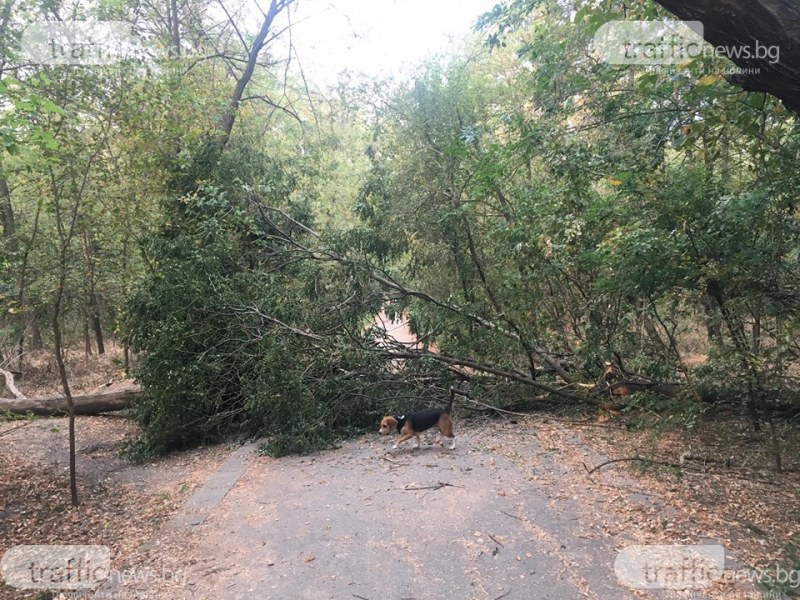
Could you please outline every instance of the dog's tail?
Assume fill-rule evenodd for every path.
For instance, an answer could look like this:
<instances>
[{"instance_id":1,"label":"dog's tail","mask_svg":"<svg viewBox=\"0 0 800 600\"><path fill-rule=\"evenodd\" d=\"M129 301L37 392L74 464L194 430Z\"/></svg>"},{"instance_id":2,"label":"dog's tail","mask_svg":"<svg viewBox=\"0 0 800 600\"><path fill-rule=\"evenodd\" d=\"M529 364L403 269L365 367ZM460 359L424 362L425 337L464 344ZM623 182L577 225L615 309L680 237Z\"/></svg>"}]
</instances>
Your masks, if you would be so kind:
<instances>
[{"instance_id":1,"label":"dog's tail","mask_svg":"<svg viewBox=\"0 0 800 600\"><path fill-rule=\"evenodd\" d=\"M462 396L469 397L469 393L452 387L449 389L450 395L448 404L444 411L449 414L452 410L452 408L454 403L454 399L457 394Z\"/></svg>"}]
</instances>

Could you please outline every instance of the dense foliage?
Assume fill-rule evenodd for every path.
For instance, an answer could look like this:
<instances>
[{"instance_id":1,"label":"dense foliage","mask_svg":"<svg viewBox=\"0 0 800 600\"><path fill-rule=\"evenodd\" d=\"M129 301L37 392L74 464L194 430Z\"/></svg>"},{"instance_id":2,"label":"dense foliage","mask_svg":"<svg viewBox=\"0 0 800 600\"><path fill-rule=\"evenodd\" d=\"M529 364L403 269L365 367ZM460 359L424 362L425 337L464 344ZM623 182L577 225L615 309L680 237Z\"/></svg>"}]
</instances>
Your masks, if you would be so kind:
<instances>
[{"instance_id":1,"label":"dense foliage","mask_svg":"<svg viewBox=\"0 0 800 600\"><path fill-rule=\"evenodd\" d=\"M503 337L496 328L475 328L474 318L451 322L439 305L413 299L409 313L420 334L432 335L446 351L521 366L528 363L532 374L552 357L568 357L573 381L595 380L610 361L617 372L685 383L685 397L743 403L753 416L797 400L797 379L789 375L798 357L798 221L796 165L798 154L796 118L774 99L734 91L715 73L726 65L720 60L700 58L680 69L638 70L596 62L587 50L592 33L606 20L623 17L606 6L571 14L556 3L543 3L531 14L531 3L516 3L483 19L491 44L507 48L444 64L429 64L411 87L388 101L360 209L372 228L396 251L398 272L416 285L516 334ZM651 5L640 16L660 16Z\"/></svg>"},{"instance_id":2,"label":"dense foliage","mask_svg":"<svg viewBox=\"0 0 800 600\"><path fill-rule=\"evenodd\" d=\"M364 338L362 321L376 307L362 301L358 283L347 268L299 254L295 246L304 239L303 228L313 224L306 204L285 199L296 191L287 165L267 161L244 148L234 148L221 160L205 166L206 180L194 189L171 199L163 211L169 218L148 241L147 252L157 266L146 276L129 302L125 327L133 350L141 355L136 375L148 393L136 408L136 416L147 432L136 449L142 452L163 451L220 439L235 432L246 435L273 432L271 443L275 452L303 452L334 439L342 428L365 426L375 419L373 412L347 395L349 390L369 383L358 380L367 357L358 352L355 343ZM346 289L338 284L344 276L353 284ZM295 239L283 238L278 232L292 231ZM295 331L291 323L303 323L307 329ZM324 338L310 330L325 332Z\"/></svg>"},{"instance_id":3,"label":"dense foliage","mask_svg":"<svg viewBox=\"0 0 800 600\"><path fill-rule=\"evenodd\" d=\"M653 402L658 410L691 404L692 415L718 403L749 414L755 424L798 409L800 342L800 245L797 117L772 98L731 88L719 74L728 64L721 58L700 57L678 68L647 69L607 65L592 55L590 36L610 18L664 18L653 2L580 2L570 11L562 2L523 0L500 6L480 19L478 38L463 55L431 59L406 83L343 81L336 91L313 91L281 61L259 67L258 47L241 43L233 11L222 23L203 1L186 2L181 18L166 24L134 3L99 3L82 15L127 20L141 36L161 40L168 52L153 60L123 62L109 69L21 64L13 43L2 46L0 136L0 201L4 230L2 262L2 357L24 369L24 345L43 344L59 280L68 330L90 350L102 351L104 337L120 337L136 355L135 374L146 392L134 413L144 429L137 452L162 452L228 436L268 434L273 453L306 452L329 443L346 430L368 427L394 407L442 401L454 379L469 380L472 395L495 404L546 397L590 405L604 404L613 383L628 382L654 392L665 382L680 390ZM421 342L418 347L393 346L371 322L381 310L407 320ZM68 2L44 10L21 3L2 18L12 40L32 21L68 11ZM279 36L269 39L270 57L279 56Z\"/></svg>"}]
</instances>

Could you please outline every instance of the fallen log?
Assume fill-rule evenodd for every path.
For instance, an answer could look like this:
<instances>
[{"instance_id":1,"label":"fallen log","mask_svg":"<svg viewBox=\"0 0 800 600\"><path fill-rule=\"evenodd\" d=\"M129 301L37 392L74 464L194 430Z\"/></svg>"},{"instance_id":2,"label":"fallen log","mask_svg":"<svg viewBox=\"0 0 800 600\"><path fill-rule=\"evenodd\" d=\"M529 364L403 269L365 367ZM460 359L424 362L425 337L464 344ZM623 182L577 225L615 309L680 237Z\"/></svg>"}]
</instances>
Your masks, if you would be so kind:
<instances>
[{"instance_id":1,"label":"fallen log","mask_svg":"<svg viewBox=\"0 0 800 600\"><path fill-rule=\"evenodd\" d=\"M681 384L675 383L641 382L629 381L618 381L607 386L604 390L612 396L628 396L640 392L647 391L666 398L670 398L678 395L683 388ZM601 387L599 391L604 391Z\"/></svg>"},{"instance_id":2,"label":"fallen log","mask_svg":"<svg viewBox=\"0 0 800 600\"><path fill-rule=\"evenodd\" d=\"M130 407L133 400L140 396L141 392L140 388L136 386L112 391L73 395L75 415L90 415L123 410ZM63 415L68 413L67 401L62 395L31 398L0 399L0 413L6 412L14 414L32 414L40 416L48 416Z\"/></svg>"}]
</instances>

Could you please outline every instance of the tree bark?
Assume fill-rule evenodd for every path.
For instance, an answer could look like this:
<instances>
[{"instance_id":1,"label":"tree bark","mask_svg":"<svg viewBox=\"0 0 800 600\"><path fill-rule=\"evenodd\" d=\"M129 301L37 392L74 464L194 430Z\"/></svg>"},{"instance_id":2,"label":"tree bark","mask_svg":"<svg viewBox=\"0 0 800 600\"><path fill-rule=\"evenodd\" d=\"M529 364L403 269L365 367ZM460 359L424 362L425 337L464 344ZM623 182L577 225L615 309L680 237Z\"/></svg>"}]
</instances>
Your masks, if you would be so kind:
<instances>
[{"instance_id":1,"label":"tree bark","mask_svg":"<svg viewBox=\"0 0 800 600\"><path fill-rule=\"evenodd\" d=\"M704 26L704 38L715 47L751 49L751 56L728 54L729 58L746 72L726 76L729 82L748 91L768 93L782 100L786 107L793 111L800 112L800 5L794 0L655 0L661 5L682 20L693 20L702 22ZM774 54L770 55L770 48L778 48L779 57L776 61ZM764 56L756 56L756 47L764 48Z\"/></svg>"}]
</instances>

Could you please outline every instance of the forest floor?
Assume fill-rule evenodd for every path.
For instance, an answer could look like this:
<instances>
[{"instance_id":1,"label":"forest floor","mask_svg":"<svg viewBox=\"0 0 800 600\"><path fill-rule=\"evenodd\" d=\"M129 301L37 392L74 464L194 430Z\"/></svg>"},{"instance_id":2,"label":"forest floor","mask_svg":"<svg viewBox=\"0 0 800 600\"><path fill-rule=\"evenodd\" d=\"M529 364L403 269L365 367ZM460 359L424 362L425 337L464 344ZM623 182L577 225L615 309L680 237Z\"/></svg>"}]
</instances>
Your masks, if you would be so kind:
<instances>
[{"instance_id":1,"label":"forest floor","mask_svg":"<svg viewBox=\"0 0 800 600\"><path fill-rule=\"evenodd\" d=\"M422 448L389 452L392 441L373 434L347 441L338 448L307 457L272 458L256 455L254 446L201 448L135 466L119 457L119 448L138 431L122 416L79 417L77 424L80 507L68 506L66 419L0 422L0 555L17 544L98 544L110 546L115 579L102 589L95 598L233 599L258 598L486 598L767 598L798 590L800 527L800 484L797 429L777 427L786 472L776 473L765 442L768 432L756 432L742 419L719 416L691 432L631 430L624 417L576 419L537 414L458 420L458 446L453 452L424 440ZM635 544L718 544L726 549L726 577L700 592L634 591L620 585L613 563L620 551ZM0 586L0 598L59 598ZM766 569L761 588L749 584L754 574L744 567ZM609 460L638 456L654 461L620 461L590 471ZM767 582L776 573L787 581L785 585Z\"/></svg>"}]
</instances>

